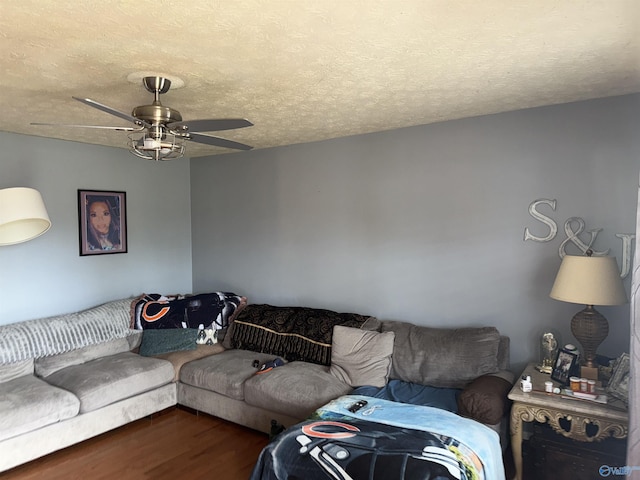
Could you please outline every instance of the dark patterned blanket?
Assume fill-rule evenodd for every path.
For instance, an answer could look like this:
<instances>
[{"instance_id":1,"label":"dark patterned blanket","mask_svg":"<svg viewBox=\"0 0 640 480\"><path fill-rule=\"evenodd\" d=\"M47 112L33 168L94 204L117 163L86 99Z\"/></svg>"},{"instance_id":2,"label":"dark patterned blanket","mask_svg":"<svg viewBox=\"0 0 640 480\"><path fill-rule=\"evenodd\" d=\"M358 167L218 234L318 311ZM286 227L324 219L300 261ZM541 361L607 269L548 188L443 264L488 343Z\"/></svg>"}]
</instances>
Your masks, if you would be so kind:
<instances>
[{"instance_id":1,"label":"dark patterned blanket","mask_svg":"<svg viewBox=\"0 0 640 480\"><path fill-rule=\"evenodd\" d=\"M298 360L325 365L330 365L333 327L339 325L356 328L374 329L378 323L375 318L352 313L339 313L328 310L303 307L283 307L259 304L248 306L241 311L233 323L231 344L233 348L243 349L272 354L290 361Z\"/></svg>"},{"instance_id":2,"label":"dark patterned blanket","mask_svg":"<svg viewBox=\"0 0 640 480\"><path fill-rule=\"evenodd\" d=\"M197 328L201 326L206 329L212 328L217 330L227 327L231 317L242 303L246 302L246 298L227 292L215 292L188 296L181 295L165 296L158 294L146 294L140 297L134 304L133 311L132 328L140 329Z\"/></svg>"}]
</instances>

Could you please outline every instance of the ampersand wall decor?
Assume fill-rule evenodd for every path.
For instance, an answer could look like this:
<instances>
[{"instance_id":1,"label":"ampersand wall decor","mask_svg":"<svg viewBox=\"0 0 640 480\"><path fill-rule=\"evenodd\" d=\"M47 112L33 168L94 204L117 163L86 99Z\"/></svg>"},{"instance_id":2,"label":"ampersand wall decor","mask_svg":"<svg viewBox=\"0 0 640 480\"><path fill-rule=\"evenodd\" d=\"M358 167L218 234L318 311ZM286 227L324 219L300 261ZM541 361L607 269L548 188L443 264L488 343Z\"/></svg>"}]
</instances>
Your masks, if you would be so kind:
<instances>
[{"instance_id":1,"label":"ampersand wall decor","mask_svg":"<svg viewBox=\"0 0 640 480\"><path fill-rule=\"evenodd\" d=\"M609 254L610 249L600 251L595 250L593 246L599 233L603 230L602 228L590 229L585 231L586 225L584 219L577 217L570 217L564 224L564 230L566 237L561 243L558 250L559 257L562 258L567 255L566 248L568 244L572 244L584 254L591 249L594 256L605 256ZM540 212L538 208L544 205L549 206L554 212L556 209L557 201L554 199L549 199L541 198L534 201L529 205L528 211L531 216L545 225L549 230L546 236L537 236L531 233L528 227L525 227L524 234L524 241L528 240L541 243L551 242L557 235L558 229L556 221L550 217ZM635 234L629 234L617 233L614 235L622 240L622 255L621 278L625 278L630 273L631 265L633 241ZM579 236L583 234L590 236L586 241Z\"/></svg>"}]
</instances>

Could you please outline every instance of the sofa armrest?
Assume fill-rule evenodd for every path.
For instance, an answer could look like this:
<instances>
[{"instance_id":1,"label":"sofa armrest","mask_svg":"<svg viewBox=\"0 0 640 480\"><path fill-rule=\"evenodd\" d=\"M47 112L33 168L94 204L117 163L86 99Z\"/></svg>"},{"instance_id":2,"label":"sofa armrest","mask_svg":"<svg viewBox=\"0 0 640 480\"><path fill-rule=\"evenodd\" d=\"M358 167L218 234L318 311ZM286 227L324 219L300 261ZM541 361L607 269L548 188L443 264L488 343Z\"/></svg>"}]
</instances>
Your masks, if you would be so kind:
<instances>
[{"instance_id":1,"label":"sofa armrest","mask_svg":"<svg viewBox=\"0 0 640 480\"><path fill-rule=\"evenodd\" d=\"M458 413L463 416L473 419L484 424L493 425L499 423L502 418L507 412L510 406L510 402L507 395L511 388L514 376L510 371L501 371L494 374L482 375L467 385L460 394L458 398Z\"/></svg>"}]
</instances>

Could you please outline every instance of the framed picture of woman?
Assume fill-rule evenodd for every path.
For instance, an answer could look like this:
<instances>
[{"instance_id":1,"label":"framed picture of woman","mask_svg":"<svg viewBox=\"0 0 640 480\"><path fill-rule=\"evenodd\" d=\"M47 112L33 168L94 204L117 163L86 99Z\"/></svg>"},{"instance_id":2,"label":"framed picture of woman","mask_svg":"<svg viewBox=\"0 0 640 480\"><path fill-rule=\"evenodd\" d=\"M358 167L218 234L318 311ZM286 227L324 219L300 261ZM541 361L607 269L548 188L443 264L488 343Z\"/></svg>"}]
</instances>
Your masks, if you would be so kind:
<instances>
[{"instance_id":1,"label":"framed picture of woman","mask_svg":"<svg viewBox=\"0 0 640 480\"><path fill-rule=\"evenodd\" d=\"M126 204L126 192L90 190L78 190L80 256L122 253L127 253Z\"/></svg>"}]
</instances>

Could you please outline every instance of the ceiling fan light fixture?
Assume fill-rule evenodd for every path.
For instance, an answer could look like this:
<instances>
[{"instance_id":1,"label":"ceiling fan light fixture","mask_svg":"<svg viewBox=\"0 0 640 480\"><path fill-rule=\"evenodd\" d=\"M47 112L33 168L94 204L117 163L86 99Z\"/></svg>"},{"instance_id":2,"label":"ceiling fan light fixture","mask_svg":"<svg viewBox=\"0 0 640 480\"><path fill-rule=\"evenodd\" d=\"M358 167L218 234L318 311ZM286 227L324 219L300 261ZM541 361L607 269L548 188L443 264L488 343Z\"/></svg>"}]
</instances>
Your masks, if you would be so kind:
<instances>
[{"instance_id":1,"label":"ceiling fan light fixture","mask_svg":"<svg viewBox=\"0 0 640 480\"><path fill-rule=\"evenodd\" d=\"M137 132L128 135L129 139L128 144L130 153L140 158L157 161L165 161L179 158L183 156L185 148L184 139L170 133L165 134L162 139L157 139L150 136L145 132L141 134Z\"/></svg>"}]
</instances>

